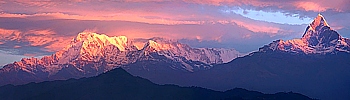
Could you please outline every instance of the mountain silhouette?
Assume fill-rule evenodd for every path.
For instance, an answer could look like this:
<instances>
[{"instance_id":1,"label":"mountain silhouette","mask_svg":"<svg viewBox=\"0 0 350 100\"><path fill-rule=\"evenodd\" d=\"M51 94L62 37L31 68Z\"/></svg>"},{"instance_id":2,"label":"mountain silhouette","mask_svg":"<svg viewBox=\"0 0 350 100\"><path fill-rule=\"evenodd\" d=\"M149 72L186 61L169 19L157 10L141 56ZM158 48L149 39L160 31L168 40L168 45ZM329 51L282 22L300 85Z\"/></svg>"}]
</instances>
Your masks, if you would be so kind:
<instances>
[{"instance_id":1,"label":"mountain silhouette","mask_svg":"<svg viewBox=\"0 0 350 100\"><path fill-rule=\"evenodd\" d=\"M264 94L259 92L251 91L239 88L234 89L224 92L215 91L197 87L181 87L174 85L158 85L153 83L148 80L138 77L133 76L124 70L120 68L115 69L110 71L94 77L77 79L71 79L63 81L53 81L37 83L28 83L30 84L16 86L12 85L7 85L0 87L0 96L2 100L23 100L21 99L30 100L73 100L82 99L86 100L109 99L136 100L144 99L145 100L204 100L223 99L246 100L297 100L309 100L310 98L300 94L296 93L288 92L289 93L282 92L274 94Z\"/></svg>"}]
</instances>

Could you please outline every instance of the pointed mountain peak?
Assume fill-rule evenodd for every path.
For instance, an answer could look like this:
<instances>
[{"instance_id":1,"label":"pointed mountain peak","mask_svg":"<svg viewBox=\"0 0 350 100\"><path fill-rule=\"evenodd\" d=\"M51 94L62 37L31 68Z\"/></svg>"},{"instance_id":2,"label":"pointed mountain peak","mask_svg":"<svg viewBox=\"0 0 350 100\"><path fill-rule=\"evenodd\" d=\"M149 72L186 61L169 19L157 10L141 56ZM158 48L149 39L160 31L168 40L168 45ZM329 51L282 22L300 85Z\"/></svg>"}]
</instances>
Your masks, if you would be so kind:
<instances>
[{"instance_id":1,"label":"pointed mountain peak","mask_svg":"<svg viewBox=\"0 0 350 100\"><path fill-rule=\"evenodd\" d=\"M332 30L326 21L324 17L320 14L318 14L316 18L314 18L313 22L309 24L309 25L306 29L305 33L303 34L302 38L310 38L310 37L319 35L321 35L317 33L319 33L323 30L325 30L321 28L327 27L327 30Z\"/></svg>"},{"instance_id":2,"label":"pointed mountain peak","mask_svg":"<svg viewBox=\"0 0 350 100\"><path fill-rule=\"evenodd\" d=\"M320 14L317 15L317 16L309 26L313 28L311 29L314 29L314 31L317 27L322 26L328 26L329 28L329 26L324 17Z\"/></svg>"},{"instance_id":3,"label":"pointed mountain peak","mask_svg":"<svg viewBox=\"0 0 350 100\"><path fill-rule=\"evenodd\" d=\"M275 41L272 43L261 48L260 51L264 51L263 52L271 50L274 51L274 50L290 52L295 53L303 53L310 54L308 53L315 54L322 54L340 52L350 52L349 43L345 40L349 40L341 37L336 31L331 29L327 23L324 17L320 14L318 14L318 15L311 24L307 27L305 32L302 37L303 38L284 41Z\"/></svg>"},{"instance_id":4,"label":"pointed mountain peak","mask_svg":"<svg viewBox=\"0 0 350 100\"><path fill-rule=\"evenodd\" d=\"M336 31L335 31L330 28L325 19L321 14L318 14L318 15L314 20L309 26L306 31L303 37L302 36L302 40L306 41L308 45L315 47L318 50L324 50L319 48L326 48L334 46L338 43L337 41L341 39L340 33L339 35Z\"/></svg>"}]
</instances>

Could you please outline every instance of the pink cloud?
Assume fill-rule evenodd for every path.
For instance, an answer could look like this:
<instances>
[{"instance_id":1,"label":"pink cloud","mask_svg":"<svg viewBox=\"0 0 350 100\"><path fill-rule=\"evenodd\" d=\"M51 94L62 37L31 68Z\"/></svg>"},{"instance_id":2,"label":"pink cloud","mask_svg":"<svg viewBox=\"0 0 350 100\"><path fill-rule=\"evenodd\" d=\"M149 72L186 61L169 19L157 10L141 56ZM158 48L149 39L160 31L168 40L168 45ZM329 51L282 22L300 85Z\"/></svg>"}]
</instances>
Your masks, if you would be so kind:
<instances>
[{"instance_id":1,"label":"pink cloud","mask_svg":"<svg viewBox=\"0 0 350 100\"><path fill-rule=\"evenodd\" d=\"M30 30L24 33L25 35L25 41L31 42L30 43L30 45L33 46L39 46L50 43L51 42L53 42L59 38L60 37L54 37L53 34L56 34L52 31L48 30Z\"/></svg>"},{"instance_id":2,"label":"pink cloud","mask_svg":"<svg viewBox=\"0 0 350 100\"><path fill-rule=\"evenodd\" d=\"M17 40L21 38L20 36L21 32L17 30L13 30L1 29L0 27L0 35L1 33L0 37L0 41L10 40L14 41L12 40Z\"/></svg>"},{"instance_id":3,"label":"pink cloud","mask_svg":"<svg viewBox=\"0 0 350 100\"><path fill-rule=\"evenodd\" d=\"M24 54L23 56L30 57L35 57L39 55L35 54L32 54L26 53L28 54Z\"/></svg>"},{"instance_id":4,"label":"pink cloud","mask_svg":"<svg viewBox=\"0 0 350 100\"><path fill-rule=\"evenodd\" d=\"M52 35L57 34L51 30L47 29L45 30L30 30L26 33L30 33L38 35Z\"/></svg>"},{"instance_id":5,"label":"pink cloud","mask_svg":"<svg viewBox=\"0 0 350 100\"><path fill-rule=\"evenodd\" d=\"M254 23L249 23L236 20L232 20L232 22L233 22L253 32L260 32L270 34L268 35L273 36L277 34L278 34L278 33L281 29L277 27L269 26L264 26Z\"/></svg>"},{"instance_id":6,"label":"pink cloud","mask_svg":"<svg viewBox=\"0 0 350 100\"><path fill-rule=\"evenodd\" d=\"M162 2L166 0L164 0L122 0L125 2Z\"/></svg>"},{"instance_id":7,"label":"pink cloud","mask_svg":"<svg viewBox=\"0 0 350 100\"><path fill-rule=\"evenodd\" d=\"M3 17L9 17L9 18L13 17L17 17L21 18L28 17L28 15L24 14L14 14L8 13L0 12L0 16Z\"/></svg>"},{"instance_id":8,"label":"pink cloud","mask_svg":"<svg viewBox=\"0 0 350 100\"><path fill-rule=\"evenodd\" d=\"M24 41L28 41L29 42L31 46L44 46L43 49L45 51L53 52L61 49L68 45L70 41L73 37L69 37L56 35L56 33L50 30L46 29L47 30L30 30L24 33L25 35L26 33Z\"/></svg>"},{"instance_id":9,"label":"pink cloud","mask_svg":"<svg viewBox=\"0 0 350 100\"><path fill-rule=\"evenodd\" d=\"M320 4L319 4L315 2L301 1L299 2L294 3L294 7L295 6L300 9L302 9L306 11L307 11L322 12L327 10L328 9L330 8L328 7L321 6Z\"/></svg>"},{"instance_id":10,"label":"pink cloud","mask_svg":"<svg viewBox=\"0 0 350 100\"><path fill-rule=\"evenodd\" d=\"M243 38L248 39L250 39L252 35L251 34L247 34L243 36Z\"/></svg>"},{"instance_id":11,"label":"pink cloud","mask_svg":"<svg viewBox=\"0 0 350 100\"><path fill-rule=\"evenodd\" d=\"M34 17L47 16L48 18L52 18L52 17L61 19L65 19L86 20L94 20L111 21L115 21L113 20L120 21L118 20L123 21L138 22L151 24L172 25L198 25L211 23L212 24L218 23L221 24L230 24L234 23L244 28L256 33L264 33L273 36L277 35L279 31L283 31L277 26L273 26L269 24L265 23L258 23L253 21L237 20L215 20L215 19L207 21L179 21L167 19L168 20L160 19L150 19L134 16L119 16L115 17L111 16L87 16L71 15L59 13L42 13L40 14L26 15L22 15L27 17L29 16ZM210 38L205 38L207 34L202 34L202 32L194 33L190 33L194 35L165 34L167 33L152 32L142 29L127 29L118 31L111 30L107 32L110 33L114 33L114 35L125 35L129 37L135 37L146 38L144 37L150 38L150 36L157 36L173 38L175 37L180 38L192 38L190 39L198 38L198 36L203 37L200 39L214 40L221 41L220 39L222 35L223 34L219 35L222 31L219 31L215 32L220 36L210 36ZM95 28L94 32L98 32ZM44 39L41 40L45 41Z\"/></svg>"},{"instance_id":12,"label":"pink cloud","mask_svg":"<svg viewBox=\"0 0 350 100\"><path fill-rule=\"evenodd\" d=\"M109 21L124 21L139 22L153 24L163 24L168 25L185 24L201 24L202 21L182 21L167 19L151 19L140 16L135 15L131 14L125 14L110 16L90 16L76 15L72 15L61 13L46 13L28 14L15 14L3 13L4 12L0 13L0 17L18 17L22 18L29 17L38 17L42 18L44 17L52 19L66 19L85 20L90 20Z\"/></svg>"},{"instance_id":13,"label":"pink cloud","mask_svg":"<svg viewBox=\"0 0 350 100\"><path fill-rule=\"evenodd\" d=\"M337 11L349 11L350 9L350 8L346 6L350 3L350 1L346 0L337 0L333 1L325 0L311 0L307 1L291 0L268 1L264 0L184 0L185 2L203 4L214 5L218 6L227 5L235 6L250 5L256 7L272 7L279 8L282 10L293 10L297 9L307 11L313 11L317 12L321 11L321 12L325 11L329 9L334 9Z\"/></svg>"},{"instance_id":14,"label":"pink cloud","mask_svg":"<svg viewBox=\"0 0 350 100\"><path fill-rule=\"evenodd\" d=\"M56 6L57 3L50 1L39 1L25 0L18 0L14 2L17 3L21 5L28 6L35 6L47 8L46 7Z\"/></svg>"},{"instance_id":15,"label":"pink cloud","mask_svg":"<svg viewBox=\"0 0 350 100\"><path fill-rule=\"evenodd\" d=\"M220 10L226 7L241 7L242 9L261 10L268 12L281 12L287 14L292 14L296 13L300 15L304 13L315 12L319 10L326 12L332 11L341 12L348 11L347 1L339 0L328 2L325 0L312 0L308 1L292 0L269 1L263 0L184 0L180 1L166 0L134 0L112 1L108 0L88 1L75 0L72 2L65 0L48 0L44 2L40 2L29 0L22 0L14 2L8 1L0 3L1 12L0 17L9 19L16 18L29 20L26 27L19 25L1 26L8 30L16 28L21 31L15 33L19 33L19 37L4 35L13 39L18 39L27 41L32 46L46 46L41 48L49 51L61 48L66 44L78 33L86 29L92 29L94 32L106 34L110 36L125 35L131 38L141 38L162 37L178 39L196 39L202 41L217 41L223 43L228 43L247 40L262 39L269 41L268 39L274 39L292 35L298 36L303 32L305 27L300 27L303 25L295 25L279 24L262 21L253 20L237 14L223 14ZM339 29L349 24L344 22L337 25ZM21 35L27 35L33 33L33 35L25 37ZM46 25L35 25L38 23ZM48 19L51 23L46 23ZM36 27L29 27L34 25Z\"/></svg>"},{"instance_id":16,"label":"pink cloud","mask_svg":"<svg viewBox=\"0 0 350 100\"><path fill-rule=\"evenodd\" d=\"M0 40L2 44L4 44L9 41L15 41L24 42L28 42L30 46L43 46L43 50L46 51L56 51L61 49L67 45L71 39L73 37L67 37L57 36L56 33L50 30L31 30L23 32L22 32L18 30L14 30L2 29L0 27L0 35L1 33ZM23 47L18 45L13 44L13 48L18 48Z\"/></svg>"},{"instance_id":17,"label":"pink cloud","mask_svg":"<svg viewBox=\"0 0 350 100\"><path fill-rule=\"evenodd\" d=\"M53 52L55 52L62 49L67 46L70 42L71 39L69 38L64 38L60 37L62 38L57 39L54 41L55 43L49 45L44 47L44 51Z\"/></svg>"},{"instance_id":18,"label":"pink cloud","mask_svg":"<svg viewBox=\"0 0 350 100\"><path fill-rule=\"evenodd\" d=\"M325 0L298 1L288 0L275 1L255 0L188 0L178 1L156 0L135 0L111 1L80 1L72 0L75 2L49 0L44 2L21 0L16 2L19 3L25 8L20 9L22 7L12 8L13 7L1 8L5 10L11 10L18 9L17 11L29 10L33 12L29 14L14 14L6 12L0 14L1 17L34 17L32 16L41 17L53 17L57 19L93 20L109 21L113 20L137 22L153 24L163 24L167 25L184 24L200 24L208 21L231 20L236 18L220 16L218 10L223 6L249 7L245 9L251 9L271 11L280 11L288 14L295 10L306 11L328 11L326 10L345 11L348 9L346 1L340 0L329 2ZM193 5L204 6L205 13L203 13L202 9L194 7ZM40 7L43 5L56 5L54 6L48 6L48 8Z\"/></svg>"},{"instance_id":19,"label":"pink cloud","mask_svg":"<svg viewBox=\"0 0 350 100\"><path fill-rule=\"evenodd\" d=\"M12 48L21 48L21 46L16 45Z\"/></svg>"},{"instance_id":20,"label":"pink cloud","mask_svg":"<svg viewBox=\"0 0 350 100\"><path fill-rule=\"evenodd\" d=\"M12 2L14 2L14 3L25 6L25 7L32 6L47 8L48 8L52 7L57 6L63 3L70 4L75 3L86 2L89 0L16 0ZM5 0L4 3L6 3Z\"/></svg>"}]
</instances>

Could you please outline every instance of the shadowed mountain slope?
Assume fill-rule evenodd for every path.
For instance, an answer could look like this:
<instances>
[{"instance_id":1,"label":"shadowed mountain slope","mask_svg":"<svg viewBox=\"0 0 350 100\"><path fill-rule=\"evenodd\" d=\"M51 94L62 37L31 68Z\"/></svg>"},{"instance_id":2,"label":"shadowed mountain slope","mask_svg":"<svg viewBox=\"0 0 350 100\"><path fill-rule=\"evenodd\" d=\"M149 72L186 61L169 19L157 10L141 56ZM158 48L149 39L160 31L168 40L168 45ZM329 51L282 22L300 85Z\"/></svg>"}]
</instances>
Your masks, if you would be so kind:
<instances>
[{"instance_id":1,"label":"shadowed mountain slope","mask_svg":"<svg viewBox=\"0 0 350 100\"><path fill-rule=\"evenodd\" d=\"M300 94L291 92L287 93L265 94L259 92L251 91L246 90L237 88L224 92L215 91L202 88L194 87L181 87L174 85L157 85L145 79L133 76L128 73L124 70L120 68L115 69L95 77L86 78L78 79L73 79L62 81L56 81L36 83L30 83L25 85L15 86L11 85L7 85L0 87L0 97L4 100L17 100L24 99L35 100L42 99L59 100L72 100L81 99L88 100L107 99L138 100L142 99L147 100L210 100L216 99L255 100L278 100L282 99L287 100L306 100L311 99Z\"/></svg>"}]
</instances>

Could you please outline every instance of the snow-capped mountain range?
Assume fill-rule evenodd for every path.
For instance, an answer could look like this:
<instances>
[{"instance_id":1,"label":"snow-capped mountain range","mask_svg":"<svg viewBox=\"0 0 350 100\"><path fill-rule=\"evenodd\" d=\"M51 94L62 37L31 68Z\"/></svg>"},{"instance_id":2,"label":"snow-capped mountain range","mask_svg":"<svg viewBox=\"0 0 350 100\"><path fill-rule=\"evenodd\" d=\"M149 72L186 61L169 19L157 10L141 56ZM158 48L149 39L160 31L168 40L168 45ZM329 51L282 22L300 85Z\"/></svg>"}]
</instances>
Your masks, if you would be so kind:
<instances>
[{"instance_id":1,"label":"snow-capped mountain range","mask_svg":"<svg viewBox=\"0 0 350 100\"><path fill-rule=\"evenodd\" d=\"M321 14L318 14L318 15L311 24L307 27L305 32L301 39L296 39L284 41L282 40L277 40L259 49L259 51L263 52L270 51L280 51L293 53L302 54L325 54L341 52L345 52L350 53L350 39L341 37L336 31L330 28L325 19Z\"/></svg>"},{"instance_id":2,"label":"snow-capped mountain range","mask_svg":"<svg viewBox=\"0 0 350 100\"><path fill-rule=\"evenodd\" d=\"M299 92L318 99L332 99L349 100L350 66L348 61L350 58L349 39L342 37L328 25L323 16L319 14L311 24L307 28L302 38L284 41L278 40L259 48L259 51L253 52L246 56L242 55L233 49L201 48L192 48L186 44L182 44L176 41L162 38L140 39L129 39L125 36L111 37L104 35L93 33L81 33L65 48L52 55L41 58L25 58L20 61L7 65L0 70L0 85L11 84L22 84L32 82L38 82L48 80L57 80L95 76L117 67L121 67L133 75L142 77L150 80L158 84L175 84L183 86L195 86L219 90L224 90L238 87L268 92L288 91ZM239 56L245 56L237 58Z\"/></svg>"},{"instance_id":3,"label":"snow-capped mountain range","mask_svg":"<svg viewBox=\"0 0 350 100\"><path fill-rule=\"evenodd\" d=\"M146 41L138 41L138 39L129 39L124 36L117 36L111 37L101 34L87 32L79 33L77 37L73 39L69 45L63 49L50 56L45 56L40 59L36 58L24 58L20 61L5 65L0 71L1 80L0 85L9 84L18 84L48 80L87 77L97 75L110 70L114 68L144 60L162 61L154 56L162 56L162 59L170 59L171 63L176 63L175 69L179 69L190 72L194 72L194 69L209 69L214 64L219 64L226 63L240 56L242 54L233 49L211 48L193 48L185 44L182 44L174 40L162 38L156 38L146 39ZM189 62L197 62L202 63L197 65Z\"/></svg>"}]
</instances>

